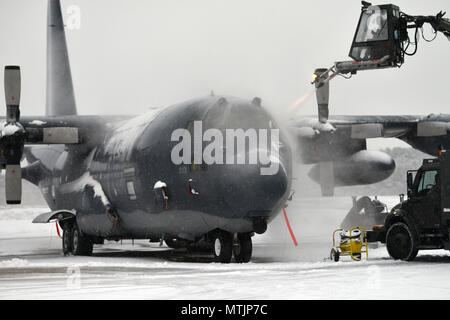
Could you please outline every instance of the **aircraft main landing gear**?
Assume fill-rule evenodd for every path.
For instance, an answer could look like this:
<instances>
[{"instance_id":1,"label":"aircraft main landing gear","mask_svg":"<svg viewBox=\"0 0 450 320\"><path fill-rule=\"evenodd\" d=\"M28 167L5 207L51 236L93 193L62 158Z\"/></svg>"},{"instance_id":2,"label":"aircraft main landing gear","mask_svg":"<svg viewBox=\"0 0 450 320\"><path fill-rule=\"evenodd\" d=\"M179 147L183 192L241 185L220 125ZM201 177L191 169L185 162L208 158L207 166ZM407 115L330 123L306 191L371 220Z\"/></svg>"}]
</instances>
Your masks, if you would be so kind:
<instances>
[{"instance_id":1,"label":"aircraft main landing gear","mask_svg":"<svg viewBox=\"0 0 450 320\"><path fill-rule=\"evenodd\" d=\"M62 247L64 255L88 256L92 255L93 247L93 243L90 238L82 234L75 220L72 222L66 222L63 227Z\"/></svg>"},{"instance_id":2,"label":"aircraft main landing gear","mask_svg":"<svg viewBox=\"0 0 450 320\"><path fill-rule=\"evenodd\" d=\"M248 233L242 233L244 234L239 234L235 235L235 240L233 246L233 252L235 260L235 262L240 263L246 263L250 261L252 254L252 242L251 235Z\"/></svg>"}]
</instances>

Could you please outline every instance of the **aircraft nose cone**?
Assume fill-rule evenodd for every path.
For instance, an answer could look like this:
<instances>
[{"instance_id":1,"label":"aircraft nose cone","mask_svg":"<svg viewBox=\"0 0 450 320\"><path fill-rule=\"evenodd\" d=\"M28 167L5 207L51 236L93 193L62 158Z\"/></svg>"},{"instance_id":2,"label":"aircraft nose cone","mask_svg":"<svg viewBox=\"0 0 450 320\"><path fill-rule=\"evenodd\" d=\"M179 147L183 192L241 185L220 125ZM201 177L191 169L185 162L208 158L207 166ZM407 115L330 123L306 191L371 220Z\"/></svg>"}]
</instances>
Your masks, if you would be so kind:
<instances>
[{"instance_id":1,"label":"aircraft nose cone","mask_svg":"<svg viewBox=\"0 0 450 320\"><path fill-rule=\"evenodd\" d=\"M263 216L268 217L273 214L273 210L279 206L282 199L288 193L288 176L283 166L278 162L278 167L269 169L268 167L257 165L234 165L226 166L226 172L223 177L224 181L223 195L227 203L232 209L234 218L255 217Z\"/></svg>"}]
</instances>

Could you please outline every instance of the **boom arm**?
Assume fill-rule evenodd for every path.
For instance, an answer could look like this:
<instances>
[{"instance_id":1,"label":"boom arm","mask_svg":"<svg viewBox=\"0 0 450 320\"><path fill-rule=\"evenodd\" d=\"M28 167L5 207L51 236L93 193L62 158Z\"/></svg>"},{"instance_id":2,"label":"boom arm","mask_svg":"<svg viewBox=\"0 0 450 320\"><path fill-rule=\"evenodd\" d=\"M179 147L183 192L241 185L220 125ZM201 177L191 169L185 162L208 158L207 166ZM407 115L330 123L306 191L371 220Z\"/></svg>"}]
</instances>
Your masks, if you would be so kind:
<instances>
[{"instance_id":1,"label":"boom arm","mask_svg":"<svg viewBox=\"0 0 450 320\"><path fill-rule=\"evenodd\" d=\"M438 32L442 33L450 40L450 20L444 18L445 12L440 12L435 16L413 16L403 13L396 5L387 5L375 6L362 0L363 7L350 52L350 56L354 60L335 62L332 67L318 69L314 72L311 84L315 84L317 100L319 107L319 123L326 124L328 119L329 81L338 75L348 78L362 70L372 70L395 67L400 67L404 62L404 55L413 56L417 51L419 30L426 23L430 24L437 35ZM415 29L414 42L410 40L408 29ZM406 51L413 42L415 47L411 54ZM323 126L329 131L333 131L333 126ZM424 37L427 42L434 40L429 40Z\"/></svg>"},{"instance_id":2,"label":"boom arm","mask_svg":"<svg viewBox=\"0 0 450 320\"><path fill-rule=\"evenodd\" d=\"M421 28L425 23L429 23L432 26L436 33L439 32L443 33L450 41L450 20L443 17L446 13L441 11L435 16L411 16L404 14L403 15L409 25L406 26L409 28Z\"/></svg>"},{"instance_id":3,"label":"boom arm","mask_svg":"<svg viewBox=\"0 0 450 320\"><path fill-rule=\"evenodd\" d=\"M437 31L441 31L449 40L450 42L450 19L448 19L442 18L439 23Z\"/></svg>"},{"instance_id":4,"label":"boom arm","mask_svg":"<svg viewBox=\"0 0 450 320\"><path fill-rule=\"evenodd\" d=\"M436 34L441 31L450 41L450 20L443 18L445 14L442 11L435 16L412 16L402 13L398 7L392 4L376 6L362 0L362 11L352 44L349 55L354 60L335 62L332 67L316 69L311 84L315 84L318 109L318 123L315 133L334 133L337 129L328 121L329 111L329 81L338 75L348 78L362 70L372 70L395 67L400 67L404 62L404 55L412 56L417 52L419 30L428 22L433 28ZM331 195L334 187L334 180L329 178L334 176L334 168L330 163L320 162L320 182L323 188L324 194ZM408 32L409 28L415 28L414 42L411 41ZM406 51L413 42L415 47L412 53ZM428 42L433 40L428 40L424 38Z\"/></svg>"}]
</instances>

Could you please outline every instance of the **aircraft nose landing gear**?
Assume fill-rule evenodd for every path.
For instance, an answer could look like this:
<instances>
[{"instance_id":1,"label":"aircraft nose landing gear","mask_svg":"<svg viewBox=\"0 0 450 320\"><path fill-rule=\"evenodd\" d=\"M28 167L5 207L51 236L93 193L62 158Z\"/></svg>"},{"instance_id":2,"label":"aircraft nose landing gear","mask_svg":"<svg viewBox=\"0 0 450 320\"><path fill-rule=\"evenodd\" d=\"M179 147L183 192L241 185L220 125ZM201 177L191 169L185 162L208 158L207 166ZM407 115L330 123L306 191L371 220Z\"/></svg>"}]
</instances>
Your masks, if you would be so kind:
<instances>
[{"instance_id":1,"label":"aircraft nose landing gear","mask_svg":"<svg viewBox=\"0 0 450 320\"><path fill-rule=\"evenodd\" d=\"M233 255L236 263L246 263L250 261L252 254L252 242L250 233L246 233L232 234L226 231L218 230L212 237L212 244L214 259L215 262L226 263L230 263Z\"/></svg>"},{"instance_id":2,"label":"aircraft nose landing gear","mask_svg":"<svg viewBox=\"0 0 450 320\"><path fill-rule=\"evenodd\" d=\"M252 254L252 242L251 235L248 233L245 233L241 234L235 234L234 239L233 248L233 252L235 260L235 262L240 263L246 263L250 261Z\"/></svg>"},{"instance_id":3,"label":"aircraft nose landing gear","mask_svg":"<svg viewBox=\"0 0 450 320\"><path fill-rule=\"evenodd\" d=\"M219 230L213 235L212 239L214 259L215 262L226 263L230 263L232 256L232 250L233 244L232 237L231 233Z\"/></svg>"}]
</instances>

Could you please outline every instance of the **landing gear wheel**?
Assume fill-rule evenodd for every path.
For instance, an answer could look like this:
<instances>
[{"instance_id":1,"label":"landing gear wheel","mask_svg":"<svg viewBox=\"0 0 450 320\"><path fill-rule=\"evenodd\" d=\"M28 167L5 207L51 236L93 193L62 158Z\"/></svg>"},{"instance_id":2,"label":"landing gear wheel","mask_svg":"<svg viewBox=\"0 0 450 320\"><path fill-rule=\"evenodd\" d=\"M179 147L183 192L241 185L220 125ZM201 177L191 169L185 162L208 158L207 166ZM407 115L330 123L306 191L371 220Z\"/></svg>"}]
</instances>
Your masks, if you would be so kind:
<instances>
[{"instance_id":1,"label":"landing gear wheel","mask_svg":"<svg viewBox=\"0 0 450 320\"><path fill-rule=\"evenodd\" d=\"M331 249L330 255L330 259L336 262L338 262L340 257L339 251L338 251L333 248L334 249Z\"/></svg>"},{"instance_id":2,"label":"landing gear wheel","mask_svg":"<svg viewBox=\"0 0 450 320\"><path fill-rule=\"evenodd\" d=\"M214 234L212 238L213 251L214 257L214 262L226 263L230 263L232 256L233 243L231 234L227 232L222 231Z\"/></svg>"},{"instance_id":3,"label":"landing gear wheel","mask_svg":"<svg viewBox=\"0 0 450 320\"><path fill-rule=\"evenodd\" d=\"M389 227L386 237L386 244L387 250L389 254L392 258L396 260L400 259L406 261L410 261L414 259L417 255L418 251L416 242L416 238L410 228L406 224L402 222L398 222Z\"/></svg>"},{"instance_id":4,"label":"landing gear wheel","mask_svg":"<svg viewBox=\"0 0 450 320\"><path fill-rule=\"evenodd\" d=\"M237 238L237 242L233 246L233 250L235 261L235 262L240 263L246 263L250 261L252 254L252 240L250 234L245 233L247 234L238 234Z\"/></svg>"},{"instance_id":5,"label":"landing gear wheel","mask_svg":"<svg viewBox=\"0 0 450 320\"><path fill-rule=\"evenodd\" d=\"M92 255L93 247L93 242L86 236L81 233L76 223L73 226L73 252L72 250L73 255L80 256L88 256Z\"/></svg>"},{"instance_id":6,"label":"landing gear wheel","mask_svg":"<svg viewBox=\"0 0 450 320\"><path fill-rule=\"evenodd\" d=\"M73 249L73 238L72 225L66 224L63 229L62 245L63 253L64 255L68 255L72 253Z\"/></svg>"}]
</instances>

